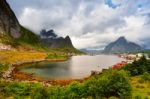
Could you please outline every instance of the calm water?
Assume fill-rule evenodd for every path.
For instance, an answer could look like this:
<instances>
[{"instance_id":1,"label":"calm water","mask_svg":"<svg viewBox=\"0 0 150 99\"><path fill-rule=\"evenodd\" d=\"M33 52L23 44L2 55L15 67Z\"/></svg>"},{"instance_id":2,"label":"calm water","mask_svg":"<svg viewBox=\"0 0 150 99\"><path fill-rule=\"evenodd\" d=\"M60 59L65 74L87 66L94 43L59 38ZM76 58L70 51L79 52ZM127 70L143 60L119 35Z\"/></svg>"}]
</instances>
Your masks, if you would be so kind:
<instances>
[{"instance_id":1,"label":"calm water","mask_svg":"<svg viewBox=\"0 0 150 99\"><path fill-rule=\"evenodd\" d=\"M55 62L49 63L51 62L45 62L30 64L24 66L19 68L20 71L27 73L35 73L33 74L44 78L45 79L70 79L81 78L86 77L90 75L92 70L97 70L99 71L103 69L104 68L106 69L115 64L124 60L124 59L118 57L113 55L98 55L94 56L74 56L67 61L61 62Z\"/></svg>"}]
</instances>

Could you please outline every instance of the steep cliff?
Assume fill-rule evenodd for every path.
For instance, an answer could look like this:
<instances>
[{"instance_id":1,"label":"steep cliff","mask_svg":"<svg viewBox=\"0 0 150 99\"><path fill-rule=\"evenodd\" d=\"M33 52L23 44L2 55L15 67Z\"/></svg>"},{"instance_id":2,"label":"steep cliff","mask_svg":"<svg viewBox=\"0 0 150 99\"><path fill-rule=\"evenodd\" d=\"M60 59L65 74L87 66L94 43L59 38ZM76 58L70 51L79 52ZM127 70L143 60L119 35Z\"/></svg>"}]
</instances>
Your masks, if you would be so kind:
<instances>
[{"instance_id":1,"label":"steep cliff","mask_svg":"<svg viewBox=\"0 0 150 99\"><path fill-rule=\"evenodd\" d=\"M70 52L80 52L74 48L72 44L71 40L69 36L66 36L66 38L60 37L59 37L55 34L53 30L47 31L43 30L40 36L39 36L35 34L31 31L21 26L14 13L11 9L9 5L6 1L7 0L0 0L0 44L5 46L9 46L14 49L20 50L39 50L39 49L43 51L43 50L47 50L47 51L52 49L53 48L57 49L61 51Z\"/></svg>"},{"instance_id":2,"label":"steep cliff","mask_svg":"<svg viewBox=\"0 0 150 99\"><path fill-rule=\"evenodd\" d=\"M20 25L14 13L11 9L7 2L5 1L7 0L0 0L0 34L3 35L8 35L14 38L18 38L21 36L21 32L20 29L21 31Z\"/></svg>"}]
</instances>

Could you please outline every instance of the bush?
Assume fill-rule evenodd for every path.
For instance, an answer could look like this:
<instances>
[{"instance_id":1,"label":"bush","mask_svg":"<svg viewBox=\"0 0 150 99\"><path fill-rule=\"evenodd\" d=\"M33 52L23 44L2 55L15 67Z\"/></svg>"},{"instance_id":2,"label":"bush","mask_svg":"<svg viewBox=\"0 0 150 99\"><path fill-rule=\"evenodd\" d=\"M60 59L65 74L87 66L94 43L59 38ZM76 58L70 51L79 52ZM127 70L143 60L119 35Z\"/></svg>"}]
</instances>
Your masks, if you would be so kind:
<instances>
[{"instance_id":1,"label":"bush","mask_svg":"<svg viewBox=\"0 0 150 99\"><path fill-rule=\"evenodd\" d=\"M32 99L75 99L88 98L90 97L95 99L108 98L113 97L111 96L118 98L125 98L130 99L131 93L131 87L128 81L126 73L123 71L114 71L110 70L100 75L97 75L84 82L85 83L74 82L71 84L67 86L53 86L48 88L44 87L41 85L37 84L33 84L19 83L19 82L0 84L0 91L4 93L6 97L7 96L11 96L16 98L20 98L29 97Z\"/></svg>"},{"instance_id":2,"label":"bush","mask_svg":"<svg viewBox=\"0 0 150 99\"><path fill-rule=\"evenodd\" d=\"M130 99L131 93L131 87L126 76L126 73L123 71L113 71L111 70L101 75L98 75L91 78L83 83L74 82L71 84L67 86L63 87L58 86L56 87L50 87L48 90L48 96L52 99L76 99L87 98L91 97L95 99L108 98L113 96L119 98L126 98Z\"/></svg>"},{"instance_id":3,"label":"bush","mask_svg":"<svg viewBox=\"0 0 150 99\"><path fill-rule=\"evenodd\" d=\"M123 67L122 69L126 70L130 72L131 76L141 75L145 72L146 72L150 73L150 62L148 59L147 61L145 57L142 57L140 60L136 61L135 61L131 64L129 64Z\"/></svg>"},{"instance_id":4,"label":"bush","mask_svg":"<svg viewBox=\"0 0 150 99\"><path fill-rule=\"evenodd\" d=\"M31 90L30 95L32 98L33 99L49 99L48 96L48 94L47 89L42 86L38 85L35 85L31 87Z\"/></svg>"},{"instance_id":5,"label":"bush","mask_svg":"<svg viewBox=\"0 0 150 99\"><path fill-rule=\"evenodd\" d=\"M15 94L19 96L28 96L29 94L29 86L26 84L14 82L15 83L11 83L4 87L4 92L7 96L11 96L11 95Z\"/></svg>"},{"instance_id":6,"label":"bush","mask_svg":"<svg viewBox=\"0 0 150 99\"><path fill-rule=\"evenodd\" d=\"M150 81L150 74L147 72L145 72L141 77L143 80Z\"/></svg>"},{"instance_id":7,"label":"bush","mask_svg":"<svg viewBox=\"0 0 150 99\"><path fill-rule=\"evenodd\" d=\"M96 96L101 97L106 97L108 98L112 96L121 97L119 98L129 96L128 98L130 98L131 94L131 87L129 83L127 78L126 77L126 73L123 71L110 71L106 73L105 73L101 76L100 77L96 77L96 79L93 79L86 82L85 85L87 89L88 92L87 92L89 96L98 97Z\"/></svg>"}]
</instances>

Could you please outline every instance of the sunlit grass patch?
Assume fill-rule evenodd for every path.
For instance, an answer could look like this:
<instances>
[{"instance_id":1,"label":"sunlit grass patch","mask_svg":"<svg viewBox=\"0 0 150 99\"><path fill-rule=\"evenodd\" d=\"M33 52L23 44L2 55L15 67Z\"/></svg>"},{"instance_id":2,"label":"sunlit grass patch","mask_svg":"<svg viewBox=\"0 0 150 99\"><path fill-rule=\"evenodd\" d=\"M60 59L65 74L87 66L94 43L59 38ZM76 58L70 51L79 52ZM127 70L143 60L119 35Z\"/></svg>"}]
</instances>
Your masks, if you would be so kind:
<instances>
[{"instance_id":1,"label":"sunlit grass patch","mask_svg":"<svg viewBox=\"0 0 150 99\"><path fill-rule=\"evenodd\" d=\"M131 77L131 81L130 79L132 87L132 95L133 99L150 99L150 82L148 81L142 81L142 84L141 81L141 76L137 76L135 77Z\"/></svg>"},{"instance_id":2,"label":"sunlit grass patch","mask_svg":"<svg viewBox=\"0 0 150 99\"><path fill-rule=\"evenodd\" d=\"M46 59L44 58L48 55L46 53L42 52L24 52L10 51L0 51L0 63L6 64L7 62L9 64L14 63L26 61L29 61L41 59Z\"/></svg>"}]
</instances>

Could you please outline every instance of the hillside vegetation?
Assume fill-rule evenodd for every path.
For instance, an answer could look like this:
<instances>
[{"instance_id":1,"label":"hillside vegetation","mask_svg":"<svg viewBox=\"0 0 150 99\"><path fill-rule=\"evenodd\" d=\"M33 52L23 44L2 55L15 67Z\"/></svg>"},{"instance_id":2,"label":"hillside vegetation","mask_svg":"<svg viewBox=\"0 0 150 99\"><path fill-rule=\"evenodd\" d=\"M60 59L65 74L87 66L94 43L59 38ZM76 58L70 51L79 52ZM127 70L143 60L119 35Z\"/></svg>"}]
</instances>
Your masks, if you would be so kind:
<instances>
[{"instance_id":1,"label":"hillside vegetation","mask_svg":"<svg viewBox=\"0 0 150 99\"><path fill-rule=\"evenodd\" d=\"M27 83L19 82L8 83L3 81L0 82L0 89L1 87L0 94L1 92L0 97L3 98L20 98L39 99L79 99L83 98L96 99L106 98L115 97L129 99L131 98L131 87L129 83L128 78L124 75L126 75L124 71L114 71L110 70L110 71L103 73L105 74L94 76L88 80L83 83L74 82L69 85L65 86L61 86L43 87L42 85L38 84L31 84Z\"/></svg>"}]
</instances>

